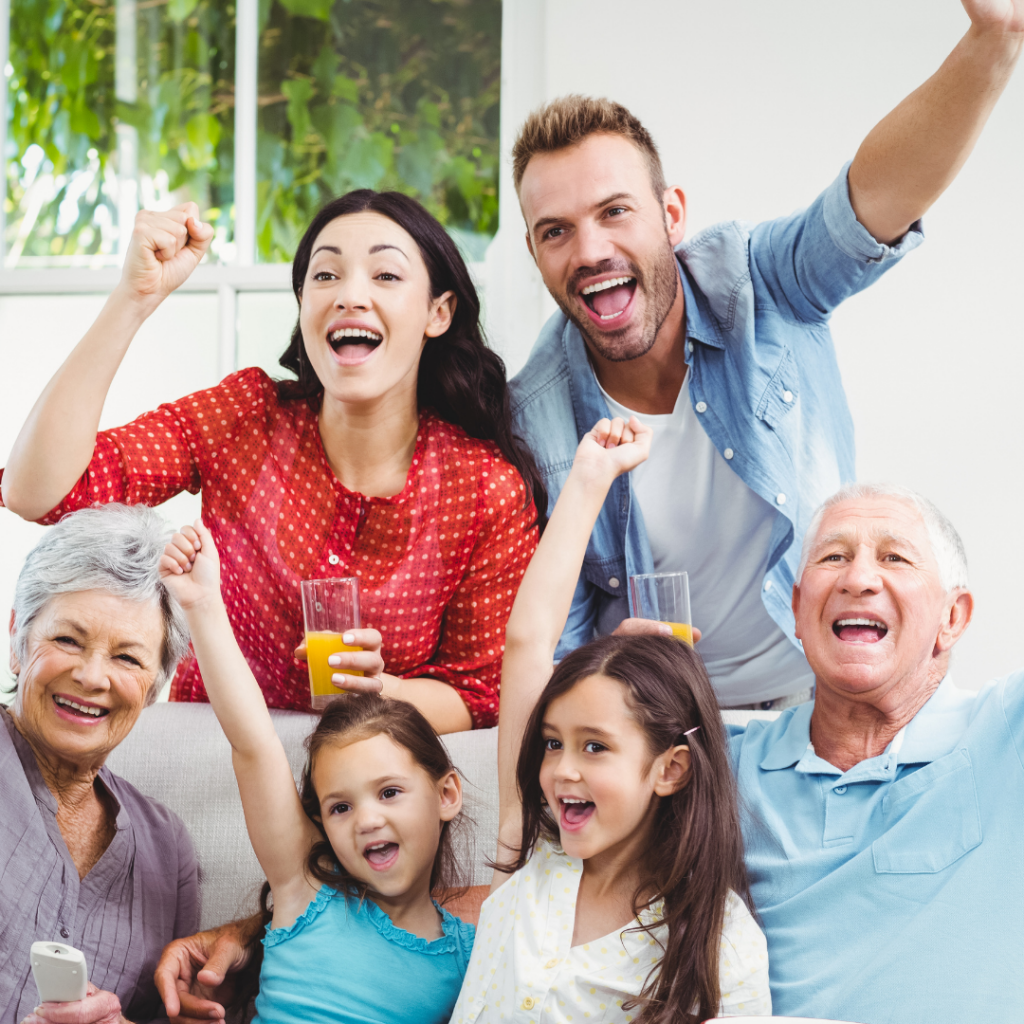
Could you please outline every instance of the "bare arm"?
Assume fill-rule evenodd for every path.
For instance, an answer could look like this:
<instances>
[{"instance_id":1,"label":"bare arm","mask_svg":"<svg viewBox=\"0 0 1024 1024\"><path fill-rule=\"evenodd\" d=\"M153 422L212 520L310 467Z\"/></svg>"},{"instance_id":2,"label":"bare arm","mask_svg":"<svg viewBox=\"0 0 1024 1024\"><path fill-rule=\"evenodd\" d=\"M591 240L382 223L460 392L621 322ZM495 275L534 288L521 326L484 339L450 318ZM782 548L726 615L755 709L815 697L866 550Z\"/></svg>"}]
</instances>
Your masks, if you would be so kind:
<instances>
[{"instance_id":1,"label":"bare arm","mask_svg":"<svg viewBox=\"0 0 1024 1024\"><path fill-rule=\"evenodd\" d=\"M499 795L499 859L522 844L521 800L516 777L516 768L526 726L551 673L554 652L566 621L589 538L613 479L644 461L649 453L651 432L633 417L627 427L619 420L601 420L579 445L572 468L534 556L520 585L507 626L499 715L498 750ZM492 893L508 876L495 870L491 887Z\"/></svg>"},{"instance_id":2,"label":"bare arm","mask_svg":"<svg viewBox=\"0 0 1024 1024\"><path fill-rule=\"evenodd\" d=\"M207 250L214 230L199 220L199 208L192 202L168 211L159 213L144 211L138 214L120 282L108 299L93 325L54 375L35 404L17 438L4 471L2 486L4 504L26 520L40 519L67 495L89 464L94 449L100 416L110 385L136 332L162 301L188 277Z\"/></svg>"},{"instance_id":3,"label":"bare arm","mask_svg":"<svg viewBox=\"0 0 1024 1024\"><path fill-rule=\"evenodd\" d=\"M850 199L859 221L880 242L890 244L903 236L949 186L969 156L989 116L1009 80L1024 44L1024 0L961 0L973 24L937 72L890 113L868 134L858 151L849 172Z\"/></svg>"},{"instance_id":4,"label":"bare arm","mask_svg":"<svg viewBox=\"0 0 1024 1024\"><path fill-rule=\"evenodd\" d=\"M316 891L304 874L305 858L319 834L302 809L285 751L275 730L262 693L234 637L220 591L219 559L211 534L199 520L194 527L184 527L167 546L160 564L161 575L185 612L207 694L233 752L233 762L250 840L274 894L275 927L295 919Z\"/></svg>"}]
</instances>

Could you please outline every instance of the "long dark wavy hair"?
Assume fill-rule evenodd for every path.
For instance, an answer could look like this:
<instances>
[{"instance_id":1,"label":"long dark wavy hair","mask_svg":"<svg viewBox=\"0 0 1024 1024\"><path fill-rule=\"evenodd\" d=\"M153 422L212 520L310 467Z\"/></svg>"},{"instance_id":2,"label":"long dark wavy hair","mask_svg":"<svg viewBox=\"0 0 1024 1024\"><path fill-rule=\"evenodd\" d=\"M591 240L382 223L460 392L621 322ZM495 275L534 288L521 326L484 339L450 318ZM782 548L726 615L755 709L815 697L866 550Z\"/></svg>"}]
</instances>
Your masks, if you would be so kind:
<instances>
[{"instance_id":1,"label":"long dark wavy hair","mask_svg":"<svg viewBox=\"0 0 1024 1024\"><path fill-rule=\"evenodd\" d=\"M542 724L549 703L587 677L599 674L619 681L626 689L626 703L646 737L651 759L682 743L690 745L690 768L686 784L671 796L660 797L652 832L642 846L641 885L632 898L635 915L663 899L662 918L638 929L649 932L665 924L668 935L660 965L648 977L635 1005L640 1007L637 1024L689 1024L717 1016L721 996L718 967L720 942L730 889L750 904L736 789L717 701L700 657L687 645L672 638L656 636L604 636L576 650L560 662L538 701L527 727L517 767L523 818L522 844L511 863L499 865L509 872L523 868L540 838L559 844L559 828L540 787L540 771L545 752Z\"/></svg>"},{"instance_id":2,"label":"long dark wavy hair","mask_svg":"<svg viewBox=\"0 0 1024 1024\"><path fill-rule=\"evenodd\" d=\"M429 723L418 709L406 701L373 695L340 698L329 703L314 730L305 741L307 756L300 787L300 798L305 813L317 828L320 838L311 848L306 860L306 871L310 878L333 887L340 893L362 899L367 896L368 886L348 873L341 864L329 842L321 820L320 803L311 777L318 753L330 744L348 744L383 734L409 751L413 759L436 782L455 769L446 749ZM431 895L442 905L466 893L465 869L456 856L453 841L463 825L464 817L461 811L453 820L440 823L438 843L430 878ZM257 993L263 954L262 938L273 916L269 883L265 882L260 892L259 907L263 926L248 942L246 964L237 976L233 1005L244 1004Z\"/></svg>"},{"instance_id":3,"label":"long dark wavy hair","mask_svg":"<svg viewBox=\"0 0 1024 1024\"><path fill-rule=\"evenodd\" d=\"M299 303L314 244L321 231L336 218L355 213L375 212L392 220L410 234L416 242L429 274L432 300L451 290L456 298L453 320L444 335L427 339L419 362L417 389L418 408L432 410L441 419L459 427L470 437L495 443L503 457L518 470L525 484L527 504L532 497L541 526L546 521L547 501L546 489L529 448L513 433L509 392L504 363L497 353L487 347L480 324L480 302L461 253L438 221L417 201L401 193L358 189L330 201L317 213L298 245L292 266L293 291ZM298 320L289 345L278 362L298 379L277 382L280 400L305 399L316 411L322 399L323 387L309 360Z\"/></svg>"}]
</instances>

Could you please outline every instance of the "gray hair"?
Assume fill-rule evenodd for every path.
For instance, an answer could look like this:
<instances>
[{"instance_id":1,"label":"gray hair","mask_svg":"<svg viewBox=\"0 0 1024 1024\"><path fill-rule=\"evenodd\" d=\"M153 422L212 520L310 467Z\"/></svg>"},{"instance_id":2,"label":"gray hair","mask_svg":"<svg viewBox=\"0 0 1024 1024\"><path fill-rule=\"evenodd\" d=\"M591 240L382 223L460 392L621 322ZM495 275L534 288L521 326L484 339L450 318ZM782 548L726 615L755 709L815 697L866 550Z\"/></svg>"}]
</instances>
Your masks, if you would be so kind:
<instances>
[{"instance_id":1,"label":"gray hair","mask_svg":"<svg viewBox=\"0 0 1024 1024\"><path fill-rule=\"evenodd\" d=\"M75 511L50 528L26 558L15 588L12 648L22 665L28 656L28 638L34 622L48 602L57 595L98 589L135 602L158 604L162 616L164 636L160 670L146 699L150 704L188 650L189 632L182 610L159 577L158 563L171 532L154 508L113 504Z\"/></svg>"},{"instance_id":2,"label":"gray hair","mask_svg":"<svg viewBox=\"0 0 1024 1024\"><path fill-rule=\"evenodd\" d=\"M817 508L805 533L797 576L798 583L807 565L811 547L817 535L826 512L840 503L867 498L895 498L913 505L920 514L927 530L934 558L938 566L940 583L947 592L968 587L968 571L966 555L962 539L948 518L928 499L907 487L890 484L855 483L846 485L827 499Z\"/></svg>"}]
</instances>

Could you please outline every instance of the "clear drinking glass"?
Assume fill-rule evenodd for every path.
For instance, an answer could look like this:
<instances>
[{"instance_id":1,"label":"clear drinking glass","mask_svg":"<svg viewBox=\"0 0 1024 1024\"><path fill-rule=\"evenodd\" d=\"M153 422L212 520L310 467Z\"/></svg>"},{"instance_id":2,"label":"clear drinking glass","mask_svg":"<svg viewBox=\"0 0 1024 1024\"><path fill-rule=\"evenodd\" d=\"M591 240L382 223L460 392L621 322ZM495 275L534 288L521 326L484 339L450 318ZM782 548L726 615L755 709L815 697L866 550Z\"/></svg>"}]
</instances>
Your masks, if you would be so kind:
<instances>
[{"instance_id":1,"label":"clear drinking glass","mask_svg":"<svg viewBox=\"0 0 1024 1024\"><path fill-rule=\"evenodd\" d=\"M692 623L687 572L665 572L659 573L635 575L629 579L634 613L636 617L664 622L671 626L673 635L693 647Z\"/></svg>"},{"instance_id":2,"label":"clear drinking glass","mask_svg":"<svg viewBox=\"0 0 1024 1024\"><path fill-rule=\"evenodd\" d=\"M348 692L337 687L331 680L336 670L328 664L328 657L333 654L363 649L345 644L342 638L344 633L360 626L359 603L359 580L353 577L321 580L303 580L301 585L308 667L310 676L311 702L314 709L322 710L329 701ZM346 674L363 675L362 671L346 670Z\"/></svg>"}]
</instances>

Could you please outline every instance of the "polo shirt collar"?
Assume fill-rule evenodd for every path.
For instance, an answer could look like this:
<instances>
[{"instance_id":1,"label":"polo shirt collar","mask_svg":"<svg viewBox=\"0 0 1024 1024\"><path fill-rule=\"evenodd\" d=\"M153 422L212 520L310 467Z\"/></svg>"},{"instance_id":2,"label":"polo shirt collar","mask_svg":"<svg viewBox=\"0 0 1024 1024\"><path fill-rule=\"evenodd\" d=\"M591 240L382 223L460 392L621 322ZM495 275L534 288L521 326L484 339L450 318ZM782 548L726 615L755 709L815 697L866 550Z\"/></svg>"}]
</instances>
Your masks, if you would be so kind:
<instances>
[{"instance_id":1,"label":"polo shirt collar","mask_svg":"<svg viewBox=\"0 0 1024 1024\"><path fill-rule=\"evenodd\" d=\"M976 695L956 688L947 673L934 693L908 724L879 756L860 763L849 771L856 773L867 771L870 775L876 766L887 770L895 754L895 764L928 763L952 752L968 727ZM810 723L814 701L796 706L789 720L760 763L760 769L771 771L795 767L797 771L819 774L843 774L840 770L817 756L810 742Z\"/></svg>"}]
</instances>

